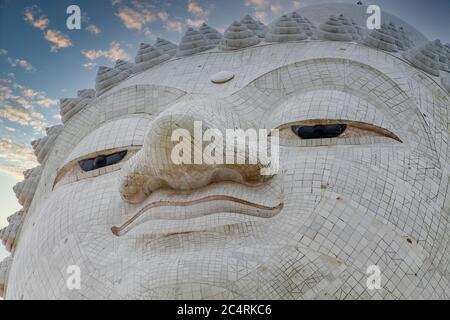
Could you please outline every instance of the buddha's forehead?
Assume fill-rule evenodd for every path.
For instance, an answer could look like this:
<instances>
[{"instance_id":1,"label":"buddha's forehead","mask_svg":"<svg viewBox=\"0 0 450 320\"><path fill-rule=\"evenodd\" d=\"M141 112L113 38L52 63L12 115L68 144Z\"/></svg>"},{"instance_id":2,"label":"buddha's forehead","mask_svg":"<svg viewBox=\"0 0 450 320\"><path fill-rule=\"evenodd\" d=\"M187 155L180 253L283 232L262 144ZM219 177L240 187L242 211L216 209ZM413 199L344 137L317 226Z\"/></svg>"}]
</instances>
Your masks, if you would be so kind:
<instances>
[{"instance_id":1,"label":"buddha's forehead","mask_svg":"<svg viewBox=\"0 0 450 320\"><path fill-rule=\"evenodd\" d=\"M249 120L256 126L271 126L266 120L273 115L277 117L283 108L310 117L336 118L337 111L352 116L360 117L365 113L365 118L376 122L388 122L395 118L397 126L404 126L406 121L415 115L426 113L429 117L435 117L442 130L448 131L448 124L441 121L448 118L446 107L449 98L443 91L438 95L431 93L439 91L438 86L433 80L397 57L368 47L352 43L307 41L299 43L285 43L265 44L233 52L210 51L192 56L172 59L128 78L97 98L89 107L97 109L96 114L104 114L94 119L107 121L128 113L145 113L155 117L162 112L187 112L192 108L211 109L217 117L231 112L237 114L241 120Z\"/></svg>"},{"instance_id":2,"label":"buddha's forehead","mask_svg":"<svg viewBox=\"0 0 450 320\"><path fill-rule=\"evenodd\" d=\"M131 86L153 85L157 86L175 88L191 95L218 97L227 97L236 93L252 84L256 80L261 80L256 85L267 88L288 90L290 86L295 86L295 82L302 81L309 86L326 86L326 82L308 84L307 80L323 77L331 82L327 85L338 85L342 80L342 68L347 65L349 61L362 64L370 68L383 70L388 73L399 72L397 61L368 47L349 43L309 41L298 43L279 43L263 44L243 50L232 52L209 51L192 56L176 58L133 76L108 91L109 95ZM282 74L285 69L302 69L303 75L293 73L293 79L285 78L277 79L277 71ZM223 79L222 83L214 83L216 78ZM263 75L270 75L274 78L269 79ZM261 83L262 79L266 83Z\"/></svg>"}]
</instances>

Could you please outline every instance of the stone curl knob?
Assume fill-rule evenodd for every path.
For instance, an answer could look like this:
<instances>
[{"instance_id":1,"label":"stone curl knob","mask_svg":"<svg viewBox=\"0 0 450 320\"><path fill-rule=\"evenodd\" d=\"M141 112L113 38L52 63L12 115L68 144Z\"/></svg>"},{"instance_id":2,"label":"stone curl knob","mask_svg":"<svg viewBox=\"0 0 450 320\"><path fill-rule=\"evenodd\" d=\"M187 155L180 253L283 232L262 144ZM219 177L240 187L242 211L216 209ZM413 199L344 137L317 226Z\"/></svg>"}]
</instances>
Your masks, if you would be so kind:
<instances>
[{"instance_id":1,"label":"stone curl knob","mask_svg":"<svg viewBox=\"0 0 450 320\"><path fill-rule=\"evenodd\" d=\"M211 76L210 81L216 84L222 84L230 81L235 77L234 73L233 73L229 71L221 71Z\"/></svg>"}]
</instances>

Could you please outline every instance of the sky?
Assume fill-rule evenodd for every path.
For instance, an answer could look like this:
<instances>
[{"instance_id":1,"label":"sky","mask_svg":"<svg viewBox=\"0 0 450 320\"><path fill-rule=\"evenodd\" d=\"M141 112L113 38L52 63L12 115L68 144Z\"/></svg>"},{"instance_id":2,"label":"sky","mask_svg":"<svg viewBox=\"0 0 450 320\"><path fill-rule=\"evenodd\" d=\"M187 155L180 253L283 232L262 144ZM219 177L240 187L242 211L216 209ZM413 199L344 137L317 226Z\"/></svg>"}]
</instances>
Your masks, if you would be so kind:
<instances>
[{"instance_id":1,"label":"sky","mask_svg":"<svg viewBox=\"0 0 450 320\"><path fill-rule=\"evenodd\" d=\"M93 1L77 0L0 0L0 227L6 225L6 217L20 209L11 187L23 178L22 172L37 165L30 143L44 134L45 127L59 124L59 98L74 97L79 89L93 88L98 65L112 66L117 59L133 60L140 42L153 43L158 36L177 43L188 26L197 27L204 22L223 32L232 21L241 19L244 15L249 14L266 23L286 12L297 10L301 15L301 7L313 4L332 2L356 3L356 0L293 0L169 0L97 0ZM384 10L401 18L422 32L431 40L438 38L446 43L450 42L450 20L448 16L450 9L450 0L373 0L364 4L377 4ZM81 30L69 30L66 25L67 7L74 4L81 8L82 17ZM0 260L7 254L0 245Z\"/></svg>"}]
</instances>

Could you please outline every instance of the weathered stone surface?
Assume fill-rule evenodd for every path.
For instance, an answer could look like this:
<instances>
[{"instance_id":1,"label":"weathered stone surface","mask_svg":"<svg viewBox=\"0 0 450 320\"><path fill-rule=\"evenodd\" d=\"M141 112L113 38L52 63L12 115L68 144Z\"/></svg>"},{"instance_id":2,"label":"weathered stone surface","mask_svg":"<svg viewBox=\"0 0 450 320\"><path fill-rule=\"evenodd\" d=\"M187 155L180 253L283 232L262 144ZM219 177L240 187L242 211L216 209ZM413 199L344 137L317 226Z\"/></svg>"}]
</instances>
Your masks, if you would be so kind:
<instances>
[{"instance_id":1,"label":"weathered stone surface","mask_svg":"<svg viewBox=\"0 0 450 320\"><path fill-rule=\"evenodd\" d=\"M296 21L301 27L308 37L312 37L314 35L315 29L315 28L311 23L301 16L296 12L292 12L289 16L290 17Z\"/></svg>"},{"instance_id":2,"label":"weathered stone surface","mask_svg":"<svg viewBox=\"0 0 450 320\"><path fill-rule=\"evenodd\" d=\"M406 50L406 46L401 35L396 26L394 23L390 22L387 28L391 35L395 40L395 43L399 51L404 51Z\"/></svg>"},{"instance_id":3,"label":"weathered stone surface","mask_svg":"<svg viewBox=\"0 0 450 320\"><path fill-rule=\"evenodd\" d=\"M78 91L77 94L78 97L84 99L90 98L91 99L95 98L95 90L93 89L83 89Z\"/></svg>"},{"instance_id":4,"label":"weathered stone surface","mask_svg":"<svg viewBox=\"0 0 450 320\"><path fill-rule=\"evenodd\" d=\"M295 19L290 17L286 15L284 15L269 26L269 30L264 38L268 42L282 42L297 41L306 40L308 37L299 23Z\"/></svg>"},{"instance_id":5,"label":"weathered stone surface","mask_svg":"<svg viewBox=\"0 0 450 320\"><path fill-rule=\"evenodd\" d=\"M258 20L256 20L256 21L260 28L262 32L261 33L261 34L264 38L265 36L266 35L268 31L268 27L265 24Z\"/></svg>"},{"instance_id":6,"label":"weathered stone surface","mask_svg":"<svg viewBox=\"0 0 450 320\"><path fill-rule=\"evenodd\" d=\"M352 18L351 21L352 25L356 31L356 35L358 39L356 40L361 40L359 39L363 38L363 34L361 26L354 20Z\"/></svg>"},{"instance_id":7,"label":"weathered stone surface","mask_svg":"<svg viewBox=\"0 0 450 320\"><path fill-rule=\"evenodd\" d=\"M40 180L42 171L42 167L38 165L38 167L28 170L24 172L24 180L16 184L13 189L15 193L19 203L23 206L24 210L27 211L33 199L37 187Z\"/></svg>"},{"instance_id":8,"label":"weathered stone surface","mask_svg":"<svg viewBox=\"0 0 450 320\"><path fill-rule=\"evenodd\" d=\"M61 120L64 124L67 122L75 115L79 112L95 98L96 94L95 90L91 89L82 90L78 91L78 98L66 98L60 99L60 110Z\"/></svg>"},{"instance_id":9,"label":"weathered stone surface","mask_svg":"<svg viewBox=\"0 0 450 320\"><path fill-rule=\"evenodd\" d=\"M170 55L169 55L158 49L157 49L149 44L141 43L137 56L135 58L135 65L132 73L138 73L144 71L170 59Z\"/></svg>"},{"instance_id":10,"label":"weathered stone surface","mask_svg":"<svg viewBox=\"0 0 450 320\"><path fill-rule=\"evenodd\" d=\"M181 57L193 55L210 49L211 47L209 41L205 38L203 34L196 30L192 28L188 28L181 40L176 56Z\"/></svg>"},{"instance_id":11,"label":"weathered stone surface","mask_svg":"<svg viewBox=\"0 0 450 320\"><path fill-rule=\"evenodd\" d=\"M12 261L12 257L10 256L4 259L4 260L0 262L0 297L4 297L5 291L7 287L7 284L9 271L11 267Z\"/></svg>"},{"instance_id":12,"label":"weathered stone surface","mask_svg":"<svg viewBox=\"0 0 450 320\"><path fill-rule=\"evenodd\" d=\"M116 60L115 67L113 67L121 71L120 76L122 82L124 80L133 74L133 72L134 64L130 62L122 60L118 59L120 60Z\"/></svg>"},{"instance_id":13,"label":"weathered stone surface","mask_svg":"<svg viewBox=\"0 0 450 320\"><path fill-rule=\"evenodd\" d=\"M217 46L220 42L222 38L222 35L216 30L205 23L203 23L199 30L203 35L209 42L210 43L209 48L213 48Z\"/></svg>"},{"instance_id":14,"label":"weathered stone surface","mask_svg":"<svg viewBox=\"0 0 450 320\"><path fill-rule=\"evenodd\" d=\"M433 41L431 46L430 48L431 52L438 56L439 64L439 69L442 71L449 72L449 65L448 61L449 61L446 47L443 45L439 39Z\"/></svg>"},{"instance_id":15,"label":"weathered stone surface","mask_svg":"<svg viewBox=\"0 0 450 320\"><path fill-rule=\"evenodd\" d=\"M347 28L347 32L351 34L353 40L358 40L359 38L359 36L356 29L351 21L350 21L342 14L341 13L338 17L338 20Z\"/></svg>"},{"instance_id":16,"label":"weathered stone surface","mask_svg":"<svg viewBox=\"0 0 450 320\"><path fill-rule=\"evenodd\" d=\"M450 69L450 44L447 44L443 47L445 47L447 54L448 66L449 71Z\"/></svg>"},{"instance_id":17,"label":"weathered stone surface","mask_svg":"<svg viewBox=\"0 0 450 320\"><path fill-rule=\"evenodd\" d=\"M265 29L265 26L261 23L253 19L250 15L247 15L239 22L244 25L249 29L253 31L259 38L264 38L266 33L267 33L267 30L263 30Z\"/></svg>"},{"instance_id":18,"label":"weathered stone surface","mask_svg":"<svg viewBox=\"0 0 450 320\"><path fill-rule=\"evenodd\" d=\"M407 50L413 47L414 45L414 44L410 39L408 35L402 26L400 26L398 30L400 36L405 47L405 50Z\"/></svg>"},{"instance_id":19,"label":"weathered stone surface","mask_svg":"<svg viewBox=\"0 0 450 320\"><path fill-rule=\"evenodd\" d=\"M230 81L235 77L234 73L233 73L229 71L221 71L211 76L211 82L212 82L216 84L222 84Z\"/></svg>"},{"instance_id":20,"label":"weathered stone surface","mask_svg":"<svg viewBox=\"0 0 450 320\"><path fill-rule=\"evenodd\" d=\"M236 21L235 20L225 32L224 37L219 45L219 49L225 51L231 51L246 48L258 44L260 41L259 37L251 30L244 25Z\"/></svg>"},{"instance_id":21,"label":"weathered stone surface","mask_svg":"<svg viewBox=\"0 0 450 320\"><path fill-rule=\"evenodd\" d=\"M450 73L448 72L441 72L441 82L445 89L450 93Z\"/></svg>"},{"instance_id":22,"label":"weathered stone surface","mask_svg":"<svg viewBox=\"0 0 450 320\"><path fill-rule=\"evenodd\" d=\"M386 25L382 24L380 29L376 29L372 30L364 40L363 43L368 46L373 48L390 52L398 52L399 50L396 43L396 40L388 29Z\"/></svg>"},{"instance_id":23,"label":"weathered stone surface","mask_svg":"<svg viewBox=\"0 0 450 320\"><path fill-rule=\"evenodd\" d=\"M450 210L450 137L448 72L439 70L444 62L442 48L437 42L412 50L411 64L395 54L353 42L311 41L266 43L248 48L248 38L261 40L242 24L238 44L228 51L196 51L199 47L183 48L195 56L173 58L147 71L115 83L104 96L95 98L92 91L79 94L79 98L92 99L77 116L72 116L45 153L42 171L25 172L26 181L15 188L24 211L9 218L10 225L0 231L0 238L14 255L11 267L0 266L0 292L6 288L6 299L275 299L450 299L448 264L450 243L448 217ZM362 28L366 17L364 6L330 4L301 9L304 23L322 21L331 14L344 14L337 29L353 35L349 28L355 18ZM245 147L227 142L227 131L258 136L264 150L269 131L273 159L251 159L258 151L254 142ZM382 273L382 290L367 289L367 267L377 263ZM82 289L67 290L67 266L81 267ZM407 35L418 45L426 39L412 27L384 12L385 21L406 26ZM188 142L188 147L177 154L175 132ZM211 145L223 138L226 145L211 152ZM441 74L440 80L424 74L418 68ZM49 139L44 138L35 145L38 155ZM177 162L177 156L190 155L187 162ZM223 158L209 163L216 154ZM123 72L123 62L114 71ZM264 172L273 163L274 171ZM229 153L231 164L223 159ZM213 141L206 138L214 132Z\"/></svg>"},{"instance_id":24,"label":"weathered stone surface","mask_svg":"<svg viewBox=\"0 0 450 320\"><path fill-rule=\"evenodd\" d=\"M178 46L175 44L167 40L158 37L154 46L157 49L161 51L165 54L169 55L171 57L175 56L177 51Z\"/></svg>"},{"instance_id":25,"label":"weathered stone surface","mask_svg":"<svg viewBox=\"0 0 450 320\"><path fill-rule=\"evenodd\" d=\"M59 134L63 129L62 125L46 128L46 136L37 140L32 141L32 146L38 162L42 165L46 162L48 156L55 141Z\"/></svg>"},{"instance_id":26,"label":"weathered stone surface","mask_svg":"<svg viewBox=\"0 0 450 320\"><path fill-rule=\"evenodd\" d=\"M143 64L133 66L128 63L123 62L119 62L119 65L111 68L104 66L100 66L97 73L95 89L96 93L96 96L99 96L106 92L127 78L133 73L141 68Z\"/></svg>"},{"instance_id":27,"label":"weathered stone surface","mask_svg":"<svg viewBox=\"0 0 450 320\"><path fill-rule=\"evenodd\" d=\"M4 228L0 230L0 239L8 252L13 252L23 223L24 215L24 211L20 210L11 216L7 218L9 225Z\"/></svg>"},{"instance_id":28,"label":"weathered stone surface","mask_svg":"<svg viewBox=\"0 0 450 320\"><path fill-rule=\"evenodd\" d=\"M327 20L325 23L319 26L319 38L323 40L340 41L352 41L354 36L348 31L348 27L343 24L341 20L332 15Z\"/></svg>"},{"instance_id":29,"label":"weathered stone surface","mask_svg":"<svg viewBox=\"0 0 450 320\"><path fill-rule=\"evenodd\" d=\"M407 60L414 66L434 76L439 77L440 73L440 67L439 56L436 52L436 47L434 43L430 42L424 46L420 47L404 53L403 57Z\"/></svg>"}]
</instances>

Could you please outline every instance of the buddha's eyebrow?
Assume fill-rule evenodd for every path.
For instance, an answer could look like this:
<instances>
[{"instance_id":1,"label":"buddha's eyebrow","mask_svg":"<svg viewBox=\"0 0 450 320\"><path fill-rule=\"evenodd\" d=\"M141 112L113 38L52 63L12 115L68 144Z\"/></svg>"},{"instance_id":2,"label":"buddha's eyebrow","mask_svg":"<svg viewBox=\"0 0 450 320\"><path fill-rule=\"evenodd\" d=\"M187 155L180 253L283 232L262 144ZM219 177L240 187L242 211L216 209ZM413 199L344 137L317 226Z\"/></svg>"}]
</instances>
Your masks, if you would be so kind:
<instances>
[{"instance_id":1,"label":"buddha's eyebrow","mask_svg":"<svg viewBox=\"0 0 450 320\"><path fill-rule=\"evenodd\" d=\"M122 148L127 148L131 146L142 146L146 131L153 118L149 116L142 115L136 116L130 115L104 123L103 125L92 131L81 139L76 145L64 161L63 166L75 160L83 159L89 156L94 157L100 152L107 153Z\"/></svg>"}]
</instances>

